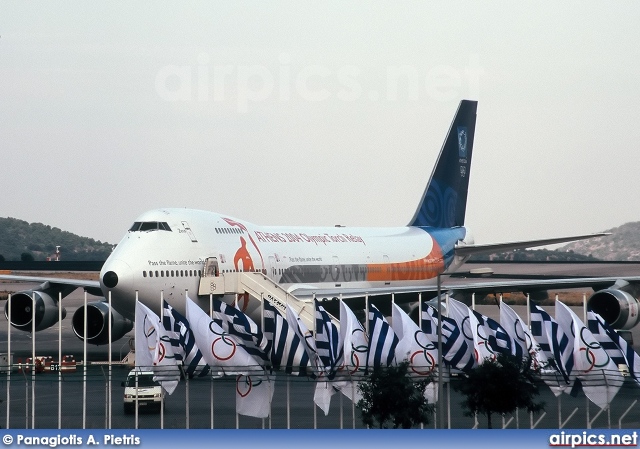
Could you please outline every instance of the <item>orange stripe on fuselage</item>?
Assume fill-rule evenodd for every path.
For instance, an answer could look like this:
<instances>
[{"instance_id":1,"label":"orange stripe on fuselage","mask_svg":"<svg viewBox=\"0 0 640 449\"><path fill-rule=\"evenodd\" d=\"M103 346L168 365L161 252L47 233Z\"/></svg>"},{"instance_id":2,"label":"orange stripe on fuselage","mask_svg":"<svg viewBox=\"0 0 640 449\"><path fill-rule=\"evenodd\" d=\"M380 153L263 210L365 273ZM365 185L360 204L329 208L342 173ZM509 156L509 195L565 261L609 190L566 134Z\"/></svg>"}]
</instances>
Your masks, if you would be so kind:
<instances>
[{"instance_id":1,"label":"orange stripe on fuselage","mask_svg":"<svg viewBox=\"0 0 640 449\"><path fill-rule=\"evenodd\" d=\"M439 245L434 241L434 245L432 250L426 257L411 261L397 263L379 264L367 264L367 281L393 281L416 280L423 280L435 278L436 276L444 271L444 259Z\"/></svg>"}]
</instances>

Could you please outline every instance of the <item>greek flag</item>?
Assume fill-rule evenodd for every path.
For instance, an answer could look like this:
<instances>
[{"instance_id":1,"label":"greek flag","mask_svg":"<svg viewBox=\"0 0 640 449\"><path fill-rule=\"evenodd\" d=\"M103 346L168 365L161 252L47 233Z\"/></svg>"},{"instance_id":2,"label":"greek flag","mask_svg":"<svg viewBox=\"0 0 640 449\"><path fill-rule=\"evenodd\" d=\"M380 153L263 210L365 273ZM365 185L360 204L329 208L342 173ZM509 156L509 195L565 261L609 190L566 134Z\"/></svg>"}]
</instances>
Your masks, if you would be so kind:
<instances>
[{"instance_id":1,"label":"greek flag","mask_svg":"<svg viewBox=\"0 0 640 449\"><path fill-rule=\"evenodd\" d=\"M315 320L316 334L315 336L318 355L325 368L325 373L328 379L332 380L335 376L337 369L343 363L344 349L340 337L338 328L333 322L330 316L316 299L315 302Z\"/></svg>"},{"instance_id":2,"label":"greek flag","mask_svg":"<svg viewBox=\"0 0 640 449\"><path fill-rule=\"evenodd\" d=\"M271 363L274 369L282 369L289 374L296 374L302 376L307 375L307 371L310 361L303 343L285 319L268 300L264 300L264 334L269 342Z\"/></svg>"},{"instance_id":3,"label":"greek flag","mask_svg":"<svg viewBox=\"0 0 640 449\"><path fill-rule=\"evenodd\" d=\"M599 315L591 311L587 311L588 321L588 326L590 330L601 345L605 349L616 365L625 365L628 367L630 376L634 379L637 384L640 385L640 356L634 351L632 346L623 338Z\"/></svg>"},{"instance_id":4,"label":"greek flag","mask_svg":"<svg viewBox=\"0 0 640 449\"><path fill-rule=\"evenodd\" d=\"M472 348L464 337L456 321L451 318L442 316L442 349L444 362L452 367L464 371L468 371L474 367L476 362L474 357ZM438 340L437 329L439 318L437 310L425 302L423 304L421 328L436 345Z\"/></svg>"},{"instance_id":5,"label":"greek flag","mask_svg":"<svg viewBox=\"0 0 640 449\"><path fill-rule=\"evenodd\" d=\"M370 304L368 313L369 325L369 344L367 356L367 368L372 368L376 369L382 366L389 366L394 364L396 347L399 341L393 330L379 310L374 306Z\"/></svg>"},{"instance_id":6,"label":"greek flag","mask_svg":"<svg viewBox=\"0 0 640 449\"><path fill-rule=\"evenodd\" d=\"M460 337L466 341L467 345L467 355L473 359L473 367L477 367L477 359L475 355L475 346L474 331L471 325L470 309L465 304L449 296L448 305L448 317L454 320L460 331Z\"/></svg>"},{"instance_id":7,"label":"greek flag","mask_svg":"<svg viewBox=\"0 0 640 449\"><path fill-rule=\"evenodd\" d=\"M268 362L269 343L257 326L249 317L237 309L217 299L213 299L213 321L238 342L248 353L264 363Z\"/></svg>"},{"instance_id":8,"label":"greek flag","mask_svg":"<svg viewBox=\"0 0 640 449\"><path fill-rule=\"evenodd\" d=\"M571 329L574 339L573 350L574 366L571 374L579 379L585 395L603 410L610 403L621 387L624 380L617 367L586 326L568 306L556 299L556 320L562 327Z\"/></svg>"},{"instance_id":9,"label":"greek flag","mask_svg":"<svg viewBox=\"0 0 640 449\"><path fill-rule=\"evenodd\" d=\"M326 370L319 356L316 341L313 337L313 335L302 321L297 313L292 309L290 305L287 305L287 320L304 345L305 349L310 360L314 372L309 376L317 379L314 400L315 404L322 409L325 415L328 415L330 405L331 397L336 391L332 384L323 379L325 375Z\"/></svg>"},{"instance_id":10,"label":"greek flag","mask_svg":"<svg viewBox=\"0 0 640 449\"><path fill-rule=\"evenodd\" d=\"M163 326L168 336L177 360L182 361L185 373L189 378L206 376L209 372L209 366L205 364L201 352L196 344L195 338L187 319L165 301L163 303L163 316L162 318Z\"/></svg>"},{"instance_id":11,"label":"greek flag","mask_svg":"<svg viewBox=\"0 0 640 449\"><path fill-rule=\"evenodd\" d=\"M497 353L511 354L511 339L505 329L498 323L494 320L483 315L474 310L471 310L470 317L475 347L478 352L478 363L482 363L484 359L489 358L494 359Z\"/></svg>"},{"instance_id":12,"label":"greek flag","mask_svg":"<svg viewBox=\"0 0 640 449\"><path fill-rule=\"evenodd\" d=\"M569 337L572 328L564 329L545 311L541 308L530 302L531 328L531 334L539 344L541 349L550 361L555 361L554 366L556 370L560 372L566 384L568 384L572 381L571 374L574 364L573 353L573 339Z\"/></svg>"}]
</instances>

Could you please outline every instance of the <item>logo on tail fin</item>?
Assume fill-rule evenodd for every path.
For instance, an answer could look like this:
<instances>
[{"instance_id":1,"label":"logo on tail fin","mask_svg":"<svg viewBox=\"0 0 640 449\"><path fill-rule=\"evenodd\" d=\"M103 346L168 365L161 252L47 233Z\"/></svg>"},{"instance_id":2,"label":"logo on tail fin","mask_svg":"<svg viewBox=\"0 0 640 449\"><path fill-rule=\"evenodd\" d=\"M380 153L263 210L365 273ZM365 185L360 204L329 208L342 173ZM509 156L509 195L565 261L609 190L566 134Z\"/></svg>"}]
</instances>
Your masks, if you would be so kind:
<instances>
[{"instance_id":1,"label":"logo on tail fin","mask_svg":"<svg viewBox=\"0 0 640 449\"><path fill-rule=\"evenodd\" d=\"M461 158L467 158L467 126L458 126L457 129L459 156Z\"/></svg>"}]
</instances>

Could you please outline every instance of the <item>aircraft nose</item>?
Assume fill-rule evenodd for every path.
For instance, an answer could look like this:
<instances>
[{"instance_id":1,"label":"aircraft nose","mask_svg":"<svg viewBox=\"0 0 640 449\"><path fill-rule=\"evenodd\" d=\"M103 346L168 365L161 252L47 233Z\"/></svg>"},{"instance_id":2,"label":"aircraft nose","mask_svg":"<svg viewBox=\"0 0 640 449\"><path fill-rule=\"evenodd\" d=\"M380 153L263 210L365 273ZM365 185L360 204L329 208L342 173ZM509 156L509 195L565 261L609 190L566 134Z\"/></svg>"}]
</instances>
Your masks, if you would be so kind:
<instances>
[{"instance_id":1,"label":"aircraft nose","mask_svg":"<svg viewBox=\"0 0 640 449\"><path fill-rule=\"evenodd\" d=\"M125 262L118 259L108 260L104 265L102 270L100 279L104 290L130 291L133 287L133 277L131 267Z\"/></svg>"}]
</instances>

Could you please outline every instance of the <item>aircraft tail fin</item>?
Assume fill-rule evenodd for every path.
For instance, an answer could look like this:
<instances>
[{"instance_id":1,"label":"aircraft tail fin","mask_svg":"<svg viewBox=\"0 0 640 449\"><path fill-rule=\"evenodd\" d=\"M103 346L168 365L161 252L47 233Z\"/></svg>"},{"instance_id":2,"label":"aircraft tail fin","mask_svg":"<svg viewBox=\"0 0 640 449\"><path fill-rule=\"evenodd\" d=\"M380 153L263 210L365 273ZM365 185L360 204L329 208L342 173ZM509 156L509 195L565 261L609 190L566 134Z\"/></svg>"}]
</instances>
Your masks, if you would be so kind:
<instances>
[{"instance_id":1,"label":"aircraft tail fin","mask_svg":"<svg viewBox=\"0 0 640 449\"><path fill-rule=\"evenodd\" d=\"M477 101L462 100L459 106L443 145L429 182L424 192L420 203L409 226L453 227L464 225L470 168L473 147L476 117Z\"/></svg>"}]
</instances>

